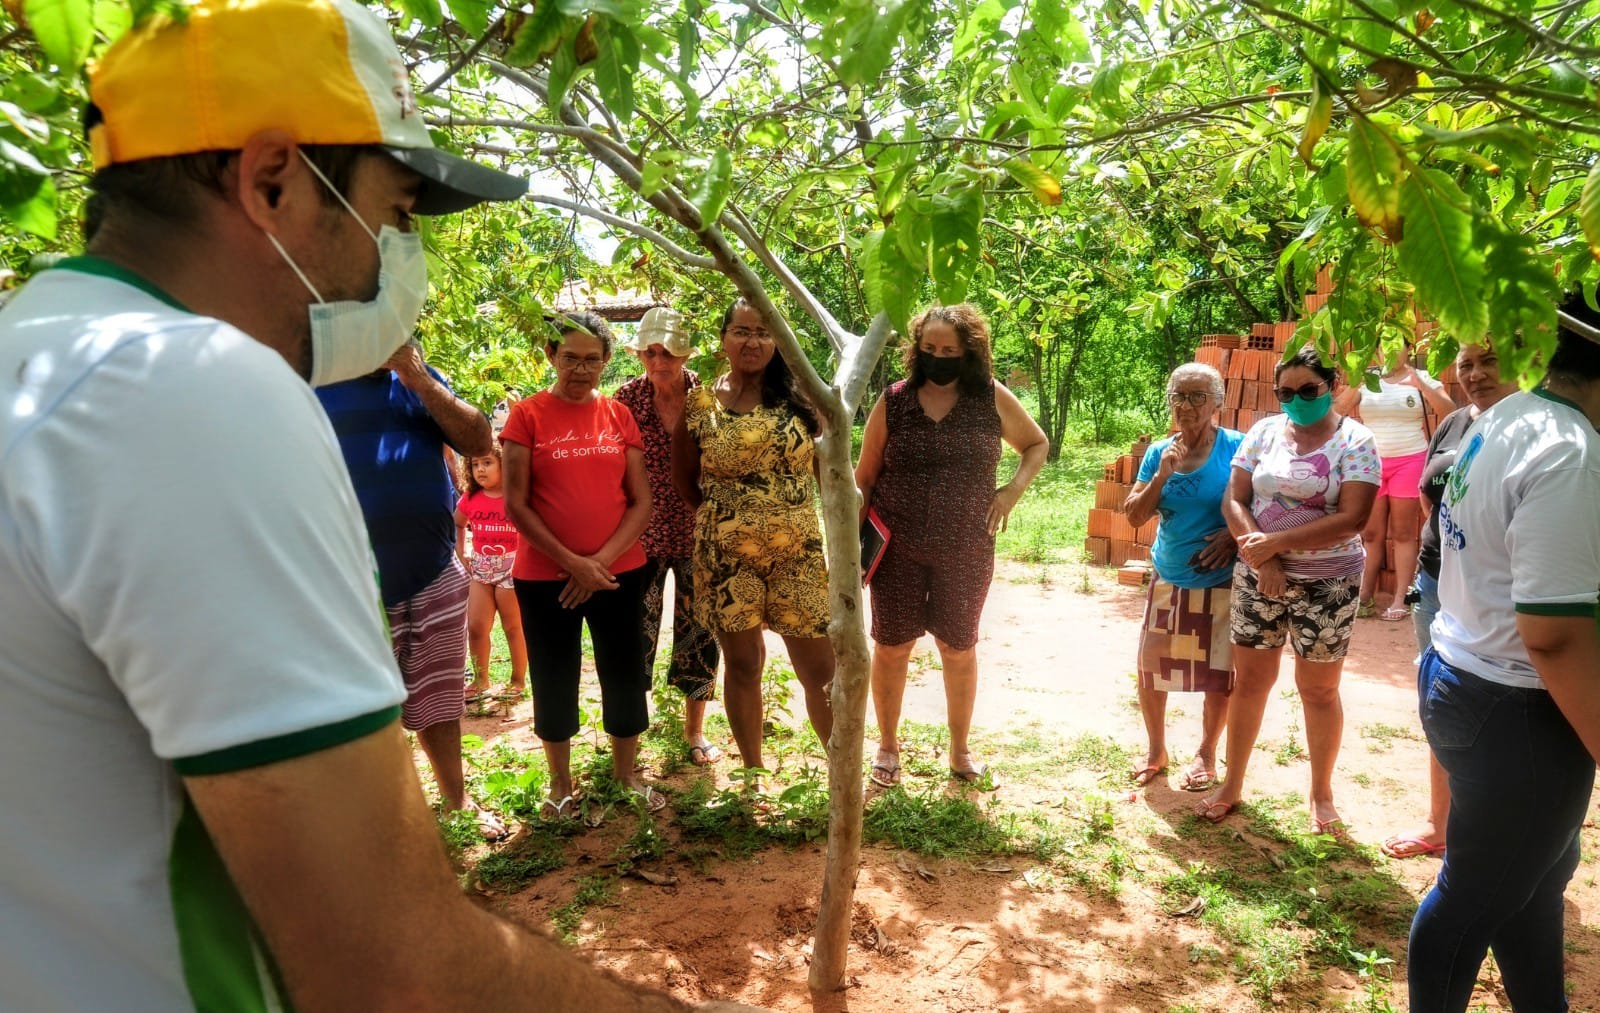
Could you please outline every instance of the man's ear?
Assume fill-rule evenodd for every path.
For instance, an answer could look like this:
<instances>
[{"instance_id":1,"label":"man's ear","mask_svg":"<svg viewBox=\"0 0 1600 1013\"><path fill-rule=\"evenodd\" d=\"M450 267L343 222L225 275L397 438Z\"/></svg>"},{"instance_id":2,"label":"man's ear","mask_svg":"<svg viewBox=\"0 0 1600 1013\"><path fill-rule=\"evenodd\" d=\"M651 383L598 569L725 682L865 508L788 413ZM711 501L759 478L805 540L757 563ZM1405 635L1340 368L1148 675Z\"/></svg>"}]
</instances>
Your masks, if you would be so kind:
<instances>
[{"instance_id":1,"label":"man's ear","mask_svg":"<svg viewBox=\"0 0 1600 1013\"><path fill-rule=\"evenodd\" d=\"M278 236L290 221L320 207L320 200L314 188L321 184L308 170L299 154L298 145L288 133L280 130L268 130L254 135L243 145L237 165L237 178L232 183L233 194L245 216L262 231Z\"/></svg>"}]
</instances>

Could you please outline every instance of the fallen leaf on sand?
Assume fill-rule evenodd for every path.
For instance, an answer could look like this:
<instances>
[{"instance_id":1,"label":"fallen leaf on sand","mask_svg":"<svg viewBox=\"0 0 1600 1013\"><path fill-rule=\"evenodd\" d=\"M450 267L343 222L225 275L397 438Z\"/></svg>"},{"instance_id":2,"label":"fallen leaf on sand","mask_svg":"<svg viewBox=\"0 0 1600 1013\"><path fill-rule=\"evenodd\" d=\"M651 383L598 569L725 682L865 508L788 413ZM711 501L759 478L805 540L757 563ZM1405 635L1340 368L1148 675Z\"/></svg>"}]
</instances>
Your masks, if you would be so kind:
<instances>
[{"instance_id":1,"label":"fallen leaf on sand","mask_svg":"<svg viewBox=\"0 0 1600 1013\"><path fill-rule=\"evenodd\" d=\"M633 876L653 885L660 886L674 886L678 884L677 876L662 874L646 869L636 867L629 871Z\"/></svg>"},{"instance_id":2,"label":"fallen leaf on sand","mask_svg":"<svg viewBox=\"0 0 1600 1013\"><path fill-rule=\"evenodd\" d=\"M928 881L934 881L937 877L933 872L920 863L915 866L915 873L919 876Z\"/></svg>"},{"instance_id":3,"label":"fallen leaf on sand","mask_svg":"<svg viewBox=\"0 0 1600 1013\"><path fill-rule=\"evenodd\" d=\"M1206 904L1204 897L1200 896L1196 896L1186 905L1182 908L1172 913L1174 917L1189 917L1199 915L1205 910Z\"/></svg>"},{"instance_id":4,"label":"fallen leaf on sand","mask_svg":"<svg viewBox=\"0 0 1600 1013\"><path fill-rule=\"evenodd\" d=\"M1012 867L1003 863L997 862L992 862L978 867L980 871L999 874L1009 873L1013 871Z\"/></svg>"}]
</instances>

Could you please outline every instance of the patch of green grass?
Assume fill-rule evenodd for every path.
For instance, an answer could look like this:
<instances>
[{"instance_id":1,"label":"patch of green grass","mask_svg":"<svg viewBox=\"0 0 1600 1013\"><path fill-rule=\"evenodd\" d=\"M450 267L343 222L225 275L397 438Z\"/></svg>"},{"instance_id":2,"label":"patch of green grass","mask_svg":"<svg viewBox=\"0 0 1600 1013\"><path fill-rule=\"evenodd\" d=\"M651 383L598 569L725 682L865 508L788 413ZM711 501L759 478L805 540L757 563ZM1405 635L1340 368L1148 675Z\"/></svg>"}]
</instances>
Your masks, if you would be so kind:
<instances>
[{"instance_id":1,"label":"patch of green grass","mask_svg":"<svg viewBox=\"0 0 1600 1013\"><path fill-rule=\"evenodd\" d=\"M1132 757L1122 745L1108 738L1092 734L1084 734L1067 744L1058 761L1061 767L1068 769L1088 769L1102 774L1117 773L1130 765Z\"/></svg>"},{"instance_id":2,"label":"patch of green grass","mask_svg":"<svg viewBox=\"0 0 1600 1013\"><path fill-rule=\"evenodd\" d=\"M889 789L868 804L863 822L863 838L869 842L887 843L899 848L937 857L1011 853L1014 835L987 817L977 804L965 797L944 795L941 785L933 784L917 791L909 791L902 785Z\"/></svg>"},{"instance_id":3,"label":"patch of green grass","mask_svg":"<svg viewBox=\"0 0 1600 1013\"><path fill-rule=\"evenodd\" d=\"M579 878L577 892L569 902L552 912L551 919L561 936L569 941L574 938L588 908L609 902L615 890L615 879L608 875L594 874Z\"/></svg>"},{"instance_id":4,"label":"patch of green grass","mask_svg":"<svg viewBox=\"0 0 1600 1013\"><path fill-rule=\"evenodd\" d=\"M1125 445L1078 444L1065 446L1057 459L1047 463L1009 516L1006 530L997 535L996 550L1001 557L1027 563L1082 562L1088 512L1094 503L1095 482L1100 479L1104 464L1128 450ZM1000 482L1008 481L1015 466L1015 457L1008 452L999 467Z\"/></svg>"},{"instance_id":5,"label":"patch of green grass","mask_svg":"<svg viewBox=\"0 0 1600 1013\"><path fill-rule=\"evenodd\" d=\"M483 842L483 837L474 814L467 811L438 814L438 823L448 854L455 860L459 860L464 853Z\"/></svg>"},{"instance_id":6,"label":"patch of green grass","mask_svg":"<svg viewBox=\"0 0 1600 1013\"><path fill-rule=\"evenodd\" d=\"M820 838L827 830L828 804L825 783L815 774L801 778L776 794L756 796L736 788L717 790L708 779L698 780L677 798L675 821L688 845L705 847L726 858L743 858L766 846L777 844L791 846Z\"/></svg>"},{"instance_id":7,"label":"patch of green grass","mask_svg":"<svg viewBox=\"0 0 1600 1013\"><path fill-rule=\"evenodd\" d=\"M1386 752L1392 749L1394 739L1420 741L1422 737L1411 729L1380 723L1363 724L1359 730L1360 737L1369 741L1367 747L1370 752Z\"/></svg>"},{"instance_id":8,"label":"patch of green grass","mask_svg":"<svg viewBox=\"0 0 1600 1013\"><path fill-rule=\"evenodd\" d=\"M494 852L478 862L475 868L476 877L485 888L506 892L513 892L522 888L535 879L563 867L566 863L563 840L554 829L521 835L515 848Z\"/></svg>"},{"instance_id":9,"label":"patch of green grass","mask_svg":"<svg viewBox=\"0 0 1600 1013\"><path fill-rule=\"evenodd\" d=\"M1181 910L1198 897L1205 902L1201 918L1238 950L1234 955L1235 973L1264 1007L1281 1002L1284 989L1317 979L1320 968L1339 966L1374 975L1388 957L1374 941L1403 937L1414 903L1409 891L1386 870L1379 870L1370 848L1354 848L1333 837L1302 832L1305 816L1296 811L1304 800L1286 796L1245 806L1249 832L1270 842L1264 845L1245 836L1227 838L1229 854L1215 865L1192 861L1184 872L1167 877L1162 884L1168 910ZM1369 1008L1382 1010L1382 988L1372 983L1368 993Z\"/></svg>"}]
</instances>

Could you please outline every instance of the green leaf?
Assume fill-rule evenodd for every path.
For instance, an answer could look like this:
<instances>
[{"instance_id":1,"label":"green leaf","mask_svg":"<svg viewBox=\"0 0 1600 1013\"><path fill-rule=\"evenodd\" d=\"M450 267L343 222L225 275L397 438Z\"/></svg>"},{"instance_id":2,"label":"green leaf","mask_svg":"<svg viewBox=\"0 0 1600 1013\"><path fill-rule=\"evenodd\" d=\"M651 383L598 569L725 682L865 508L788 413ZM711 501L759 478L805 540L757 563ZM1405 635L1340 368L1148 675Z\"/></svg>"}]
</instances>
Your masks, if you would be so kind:
<instances>
[{"instance_id":1,"label":"green leaf","mask_svg":"<svg viewBox=\"0 0 1600 1013\"><path fill-rule=\"evenodd\" d=\"M709 226L715 224L725 205L731 191L732 157L728 148L722 147L714 153L707 168L694 190L689 196L699 213L703 225Z\"/></svg>"},{"instance_id":2,"label":"green leaf","mask_svg":"<svg viewBox=\"0 0 1600 1013\"><path fill-rule=\"evenodd\" d=\"M134 22L134 12L130 6L121 0L93 0L93 19L96 30L105 40L107 44L114 42L129 30Z\"/></svg>"},{"instance_id":3,"label":"green leaf","mask_svg":"<svg viewBox=\"0 0 1600 1013\"><path fill-rule=\"evenodd\" d=\"M874 232L862 239L860 257L863 267L863 287L870 313L885 312L900 333L908 333L910 320L923 278L921 267L903 255L899 237L892 234L901 226L898 222L885 232Z\"/></svg>"},{"instance_id":4,"label":"green leaf","mask_svg":"<svg viewBox=\"0 0 1600 1013\"><path fill-rule=\"evenodd\" d=\"M1400 185L1400 208L1404 234L1397 248L1398 260L1407 279L1414 285L1419 302L1462 343L1480 342L1487 330L1487 307L1484 297L1484 257L1472 240L1472 217L1454 202L1459 192L1446 174L1428 169L1410 173Z\"/></svg>"},{"instance_id":5,"label":"green leaf","mask_svg":"<svg viewBox=\"0 0 1600 1013\"><path fill-rule=\"evenodd\" d=\"M572 34L581 23L581 19L565 16L554 2L539 0L534 6L533 12L518 28L512 43L505 56L505 63L517 67L533 65L555 52L562 39Z\"/></svg>"},{"instance_id":6,"label":"green leaf","mask_svg":"<svg viewBox=\"0 0 1600 1013\"><path fill-rule=\"evenodd\" d=\"M52 240L56 239L58 221L56 188L49 176L21 175L11 172L0 172L0 214L21 229L43 239Z\"/></svg>"},{"instance_id":7,"label":"green leaf","mask_svg":"<svg viewBox=\"0 0 1600 1013\"><path fill-rule=\"evenodd\" d=\"M637 68L638 49L636 43L630 47L627 26L606 18L596 20L594 38L597 48L596 57L592 65L596 87L609 110L623 123L632 119L634 109L633 75Z\"/></svg>"},{"instance_id":8,"label":"green leaf","mask_svg":"<svg viewBox=\"0 0 1600 1013\"><path fill-rule=\"evenodd\" d=\"M1587 175L1581 193L1578 212L1579 222L1592 254L1596 259L1600 259L1600 159L1597 160Z\"/></svg>"},{"instance_id":9,"label":"green leaf","mask_svg":"<svg viewBox=\"0 0 1600 1013\"><path fill-rule=\"evenodd\" d=\"M624 22L639 20L642 16L642 4L637 0L554 0L553 6L559 7L562 12L571 16L579 17L589 14L598 14L605 15Z\"/></svg>"},{"instance_id":10,"label":"green leaf","mask_svg":"<svg viewBox=\"0 0 1600 1013\"><path fill-rule=\"evenodd\" d=\"M397 0L400 8L407 18L420 22L428 27L436 27L442 23L442 12L439 0Z\"/></svg>"},{"instance_id":11,"label":"green leaf","mask_svg":"<svg viewBox=\"0 0 1600 1013\"><path fill-rule=\"evenodd\" d=\"M555 52L548 69L547 101L552 111L559 108L573 84L588 74L592 65L578 66L573 41L564 39Z\"/></svg>"},{"instance_id":12,"label":"green leaf","mask_svg":"<svg viewBox=\"0 0 1600 1013\"><path fill-rule=\"evenodd\" d=\"M1027 158L1018 156L1007 160L1003 166L1013 179L1031 191L1035 198L1044 204L1053 206L1061 203L1062 197L1061 183Z\"/></svg>"},{"instance_id":13,"label":"green leaf","mask_svg":"<svg viewBox=\"0 0 1600 1013\"><path fill-rule=\"evenodd\" d=\"M22 0L24 17L48 59L62 72L69 75L76 73L87 57L94 39L93 0Z\"/></svg>"},{"instance_id":14,"label":"green leaf","mask_svg":"<svg viewBox=\"0 0 1600 1013\"><path fill-rule=\"evenodd\" d=\"M990 40L998 33L1001 22L1007 12L1006 6L999 0L984 0L975 6L955 34L952 45L952 61L958 63L975 54L975 50L982 44Z\"/></svg>"},{"instance_id":15,"label":"green leaf","mask_svg":"<svg viewBox=\"0 0 1600 1013\"><path fill-rule=\"evenodd\" d=\"M1383 129L1365 117L1357 117L1352 121L1346 158L1346 182L1349 199L1363 225L1380 229L1391 241L1398 239L1401 228L1400 185L1403 170L1399 154Z\"/></svg>"},{"instance_id":16,"label":"green leaf","mask_svg":"<svg viewBox=\"0 0 1600 1013\"><path fill-rule=\"evenodd\" d=\"M938 299L942 304L951 305L964 301L969 283L978 261L983 208L982 191L975 186L964 186L936 194L932 199L931 232L931 260L930 271Z\"/></svg>"},{"instance_id":17,"label":"green leaf","mask_svg":"<svg viewBox=\"0 0 1600 1013\"><path fill-rule=\"evenodd\" d=\"M452 15L462 28L474 36L483 36L488 28L492 0L445 0Z\"/></svg>"},{"instance_id":18,"label":"green leaf","mask_svg":"<svg viewBox=\"0 0 1600 1013\"><path fill-rule=\"evenodd\" d=\"M879 2L861 6L840 4L839 9L845 16L824 29L824 37L831 42L837 37L839 77L845 85L866 85L876 83L886 70L906 28L915 5L907 0L879 0Z\"/></svg>"}]
</instances>

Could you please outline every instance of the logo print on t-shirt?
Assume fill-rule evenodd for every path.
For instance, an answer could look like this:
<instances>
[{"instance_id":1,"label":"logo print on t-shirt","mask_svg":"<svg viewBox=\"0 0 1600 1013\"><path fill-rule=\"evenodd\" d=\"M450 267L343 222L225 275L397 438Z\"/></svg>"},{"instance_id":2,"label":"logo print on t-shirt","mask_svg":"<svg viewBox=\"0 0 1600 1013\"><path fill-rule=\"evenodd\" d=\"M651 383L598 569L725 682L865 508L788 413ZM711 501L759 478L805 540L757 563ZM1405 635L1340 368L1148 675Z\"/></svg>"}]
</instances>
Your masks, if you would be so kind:
<instances>
[{"instance_id":1,"label":"logo print on t-shirt","mask_svg":"<svg viewBox=\"0 0 1600 1013\"><path fill-rule=\"evenodd\" d=\"M1445 501L1451 504L1458 504L1467 491L1468 485L1467 477L1473 461L1484 445L1483 433L1475 433L1465 446L1458 454L1446 486Z\"/></svg>"}]
</instances>

